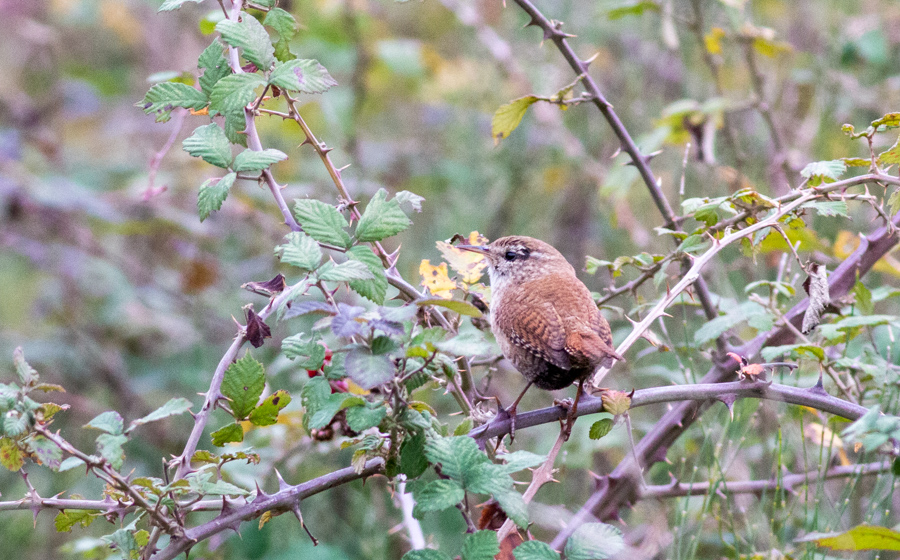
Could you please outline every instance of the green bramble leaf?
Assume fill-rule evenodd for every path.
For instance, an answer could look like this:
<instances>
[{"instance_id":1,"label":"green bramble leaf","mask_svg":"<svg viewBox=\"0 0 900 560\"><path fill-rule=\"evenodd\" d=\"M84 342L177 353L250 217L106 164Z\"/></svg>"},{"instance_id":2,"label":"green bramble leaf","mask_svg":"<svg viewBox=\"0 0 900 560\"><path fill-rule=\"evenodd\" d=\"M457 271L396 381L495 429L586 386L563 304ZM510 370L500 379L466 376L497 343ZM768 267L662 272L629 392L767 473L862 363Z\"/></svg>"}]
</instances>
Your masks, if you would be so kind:
<instances>
[{"instance_id":1,"label":"green bramble leaf","mask_svg":"<svg viewBox=\"0 0 900 560\"><path fill-rule=\"evenodd\" d=\"M803 204L800 208L809 208L815 210L819 215L829 217L841 216L844 217L849 218L849 211L846 202L839 200L833 201L813 201Z\"/></svg>"},{"instance_id":2,"label":"green bramble leaf","mask_svg":"<svg viewBox=\"0 0 900 560\"><path fill-rule=\"evenodd\" d=\"M113 435L119 435L124 433L124 422L120 414L115 411L107 411L97 416L82 427L86 428L97 429Z\"/></svg>"},{"instance_id":3,"label":"green bramble leaf","mask_svg":"<svg viewBox=\"0 0 900 560\"><path fill-rule=\"evenodd\" d=\"M220 178L210 178L202 184L199 190L197 207L201 223L214 211L218 211L220 209L236 179L236 173L232 172Z\"/></svg>"},{"instance_id":4,"label":"green bramble leaf","mask_svg":"<svg viewBox=\"0 0 900 560\"><path fill-rule=\"evenodd\" d=\"M316 94L323 93L332 87L337 85L336 81L318 61L310 59L296 59L277 63L269 78L269 84L290 92L300 92L310 94Z\"/></svg>"},{"instance_id":5,"label":"green bramble leaf","mask_svg":"<svg viewBox=\"0 0 900 560\"><path fill-rule=\"evenodd\" d=\"M627 16L639 16L648 11L660 11L659 3L647 0L642 1L631 2L626 5L612 9L607 12L607 16L610 21L618 20Z\"/></svg>"},{"instance_id":6,"label":"green bramble leaf","mask_svg":"<svg viewBox=\"0 0 900 560\"><path fill-rule=\"evenodd\" d=\"M355 245L349 249L346 255L349 259L358 261L363 263L368 267L374 278L362 280L351 280L349 283L350 288L367 299L379 305L383 304L387 291L388 285L381 259L366 245Z\"/></svg>"},{"instance_id":7,"label":"green bramble leaf","mask_svg":"<svg viewBox=\"0 0 900 560\"><path fill-rule=\"evenodd\" d=\"M190 137L186 138L182 144L184 151L195 157L199 157L208 163L221 168L229 168L232 162L231 145L222 129L214 123L196 128Z\"/></svg>"},{"instance_id":8,"label":"green bramble leaf","mask_svg":"<svg viewBox=\"0 0 900 560\"><path fill-rule=\"evenodd\" d=\"M359 240L365 242L379 241L387 237L393 236L409 227L412 223L400 207L399 202L395 199L386 201L387 191L382 188L371 199L358 223L356 230L356 235Z\"/></svg>"},{"instance_id":9,"label":"green bramble leaf","mask_svg":"<svg viewBox=\"0 0 900 560\"><path fill-rule=\"evenodd\" d=\"M374 278L374 276L365 263L355 260L348 260L340 264L336 264L332 261L328 261L317 270L317 275L320 280L340 282L347 282L353 280L366 280Z\"/></svg>"},{"instance_id":10,"label":"green bramble leaf","mask_svg":"<svg viewBox=\"0 0 900 560\"><path fill-rule=\"evenodd\" d=\"M406 475L409 480L417 478L424 473L428 466L428 462L424 454L425 436L423 432L418 432L404 438L403 442L400 449L400 468L399 472Z\"/></svg>"},{"instance_id":11,"label":"green bramble leaf","mask_svg":"<svg viewBox=\"0 0 900 560\"><path fill-rule=\"evenodd\" d=\"M157 113L156 122L167 122L171 117L171 111L178 107L198 110L204 108L208 103L207 97L203 92L183 83L173 82L163 82L153 85L148 91L142 101L134 105L142 108L145 114Z\"/></svg>"},{"instance_id":12,"label":"green bramble leaf","mask_svg":"<svg viewBox=\"0 0 900 560\"><path fill-rule=\"evenodd\" d=\"M874 128L879 128L877 127L883 126L887 128L895 128L900 126L900 112L891 112L893 113L888 113L876 120L871 122L871 126Z\"/></svg>"},{"instance_id":13,"label":"green bramble leaf","mask_svg":"<svg viewBox=\"0 0 900 560\"><path fill-rule=\"evenodd\" d=\"M422 203L424 202L425 198L409 191L404 190L397 192L394 198L401 206L402 209L406 212L422 212Z\"/></svg>"},{"instance_id":14,"label":"green bramble leaf","mask_svg":"<svg viewBox=\"0 0 900 560\"><path fill-rule=\"evenodd\" d=\"M82 527L87 527L91 525L94 520L98 518L102 513L98 510L61 510L53 521L57 532L71 532L72 528L79 524Z\"/></svg>"},{"instance_id":15,"label":"green bramble leaf","mask_svg":"<svg viewBox=\"0 0 900 560\"><path fill-rule=\"evenodd\" d=\"M299 268L306 271L313 271L318 268L321 262L323 254L317 242L311 237L302 232L291 232L285 236L286 243L276 247L275 252L282 262Z\"/></svg>"},{"instance_id":16,"label":"green bramble leaf","mask_svg":"<svg viewBox=\"0 0 900 560\"><path fill-rule=\"evenodd\" d=\"M77 468L83 467L86 465L82 459L75 457L70 457L62 461L58 469L59 472L65 472L72 469Z\"/></svg>"},{"instance_id":17,"label":"green bramble leaf","mask_svg":"<svg viewBox=\"0 0 900 560\"><path fill-rule=\"evenodd\" d=\"M297 33L298 26L296 20L291 14L280 8L275 7L271 9L267 14L263 22L264 25L274 30L278 36L278 39L274 46L274 53L277 60L283 62L297 58L289 50L290 42Z\"/></svg>"},{"instance_id":18,"label":"green bramble leaf","mask_svg":"<svg viewBox=\"0 0 900 560\"><path fill-rule=\"evenodd\" d=\"M24 452L20 449L15 440L8 437L0 437L0 465L13 472L19 471L24 464L25 457Z\"/></svg>"},{"instance_id":19,"label":"green bramble leaf","mask_svg":"<svg viewBox=\"0 0 900 560\"><path fill-rule=\"evenodd\" d=\"M285 390L279 390L274 393L265 399L249 414L249 420L253 425L260 426L266 426L275 424L280 411L291 402L291 396Z\"/></svg>"},{"instance_id":20,"label":"green bramble leaf","mask_svg":"<svg viewBox=\"0 0 900 560\"><path fill-rule=\"evenodd\" d=\"M347 408L346 413L347 422L349 426L353 431L360 432L379 425L386 415L387 411L386 407L382 406L377 406L373 407L367 404L359 406L355 406Z\"/></svg>"},{"instance_id":21,"label":"green bramble leaf","mask_svg":"<svg viewBox=\"0 0 900 560\"><path fill-rule=\"evenodd\" d=\"M198 66L203 72L199 79L201 90L208 100L212 92L214 87L219 80L231 74L231 69L224 55L224 47L217 37L201 54L198 59Z\"/></svg>"},{"instance_id":22,"label":"green bramble leaf","mask_svg":"<svg viewBox=\"0 0 900 560\"><path fill-rule=\"evenodd\" d=\"M768 311L760 305L754 302L746 302L735 308L731 309L728 314L717 317L706 323L694 332L694 344L701 346L710 342L715 339L729 329L734 327L754 317L768 315Z\"/></svg>"},{"instance_id":23,"label":"green bramble leaf","mask_svg":"<svg viewBox=\"0 0 900 560\"><path fill-rule=\"evenodd\" d=\"M425 549L411 550L404 555L401 560L451 560L450 556L440 551L433 549L429 549Z\"/></svg>"},{"instance_id":24,"label":"green bramble leaf","mask_svg":"<svg viewBox=\"0 0 900 560\"><path fill-rule=\"evenodd\" d=\"M12 437L17 437L24 434L28 429L30 420L34 417L30 414L23 413L17 410L11 410L3 416L3 433Z\"/></svg>"},{"instance_id":25,"label":"green bramble leaf","mask_svg":"<svg viewBox=\"0 0 900 560\"><path fill-rule=\"evenodd\" d=\"M211 435L211 439L214 446L221 447L228 443L237 443L242 442L244 433L241 425L237 423L231 423L215 431Z\"/></svg>"},{"instance_id":26,"label":"green bramble leaf","mask_svg":"<svg viewBox=\"0 0 900 560\"><path fill-rule=\"evenodd\" d=\"M598 440L607 435L612 429L614 425L613 420L609 418L604 418L593 423L590 428L589 435L590 439Z\"/></svg>"},{"instance_id":27,"label":"green bramble leaf","mask_svg":"<svg viewBox=\"0 0 900 560\"><path fill-rule=\"evenodd\" d=\"M393 378L395 371L394 365L388 356L375 354L369 349L360 347L350 350L346 357L344 365L348 376L358 385L364 389L370 390L389 381Z\"/></svg>"},{"instance_id":28,"label":"green bramble leaf","mask_svg":"<svg viewBox=\"0 0 900 560\"><path fill-rule=\"evenodd\" d=\"M435 342L435 347L446 353L461 356L470 356L483 355L489 353L493 347L490 343L486 341L481 333L476 331L464 333L445 341Z\"/></svg>"},{"instance_id":29,"label":"green bramble leaf","mask_svg":"<svg viewBox=\"0 0 900 560\"><path fill-rule=\"evenodd\" d=\"M210 96L209 115L213 116L220 114L226 115L242 113L244 108L256 98L256 88L265 83L263 77L255 73L229 74L219 80L212 89Z\"/></svg>"},{"instance_id":30,"label":"green bramble leaf","mask_svg":"<svg viewBox=\"0 0 900 560\"><path fill-rule=\"evenodd\" d=\"M819 329L822 336L827 340L832 340L845 337L849 331L852 339L855 335L854 331L861 327L872 327L889 324L897 321L897 317L892 315L867 315L865 316L854 316L846 317L834 323L819 325Z\"/></svg>"},{"instance_id":31,"label":"green bramble leaf","mask_svg":"<svg viewBox=\"0 0 900 560\"><path fill-rule=\"evenodd\" d=\"M846 171L846 164L840 160L833 160L829 161L824 161L809 163L801 171L801 175L808 180L809 186L818 186L824 183L831 183L839 179Z\"/></svg>"},{"instance_id":32,"label":"green bramble leaf","mask_svg":"<svg viewBox=\"0 0 900 560\"><path fill-rule=\"evenodd\" d=\"M216 31L220 33L224 41L233 47L240 48L245 59L253 63L259 70L268 71L275 61L274 49L267 31L260 22L247 13L241 12L241 21L223 20L216 25Z\"/></svg>"},{"instance_id":33,"label":"green bramble leaf","mask_svg":"<svg viewBox=\"0 0 900 560\"><path fill-rule=\"evenodd\" d=\"M344 408L358 403L361 399L357 396L344 393L332 393L331 387L327 379L321 376L317 376L308 380L301 392L301 402L305 410L303 421L309 430L320 429L330 424L335 415Z\"/></svg>"},{"instance_id":34,"label":"green bramble leaf","mask_svg":"<svg viewBox=\"0 0 900 560\"><path fill-rule=\"evenodd\" d=\"M158 10L158 12L163 12L176 10L180 8L184 4L187 2L201 3L204 0L165 0Z\"/></svg>"},{"instance_id":35,"label":"green bramble leaf","mask_svg":"<svg viewBox=\"0 0 900 560\"><path fill-rule=\"evenodd\" d=\"M37 382L38 378L38 372L25 360L23 347L17 347L13 353L13 361L16 372L22 385L27 387Z\"/></svg>"},{"instance_id":36,"label":"green bramble leaf","mask_svg":"<svg viewBox=\"0 0 900 560\"><path fill-rule=\"evenodd\" d=\"M420 307L430 305L443 307L462 315L478 318L482 317L483 313L473 305L465 301L459 300L449 300L438 298L430 298L432 299L419 300L414 303Z\"/></svg>"},{"instance_id":37,"label":"green bramble leaf","mask_svg":"<svg viewBox=\"0 0 900 560\"><path fill-rule=\"evenodd\" d=\"M795 344L791 345L772 346L761 349L761 356L764 362L770 362L781 356L788 356L793 359L799 359L805 356L811 356L820 361L825 361L825 353L824 349L818 346L807 344Z\"/></svg>"},{"instance_id":38,"label":"green bramble leaf","mask_svg":"<svg viewBox=\"0 0 900 560\"><path fill-rule=\"evenodd\" d=\"M529 95L514 100L507 104L503 105L497 109L492 118L492 135L495 145L498 145L501 140L507 137L518 127L528 108L540 99L537 96Z\"/></svg>"},{"instance_id":39,"label":"green bramble leaf","mask_svg":"<svg viewBox=\"0 0 900 560\"><path fill-rule=\"evenodd\" d=\"M820 547L838 551L868 551L883 550L900 551L900 532L884 527L864 525L854 527L847 531L839 533L811 533L796 540L800 542L812 542Z\"/></svg>"},{"instance_id":40,"label":"green bramble leaf","mask_svg":"<svg viewBox=\"0 0 900 560\"><path fill-rule=\"evenodd\" d=\"M462 560L493 560L500 550L497 534L495 531L487 530L483 530L467 535L462 549L461 556Z\"/></svg>"},{"instance_id":41,"label":"green bramble leaf","mask_svg":"<svg viewBox=\"0 0 900 560\"><path fill-rule=\"evenodd\" d=\"M893 215L900 211L900 189L896 189L891 195L888 200L888 205L890 209L890 213Z\"/></svg>"},{"instance_id":42,"label":"green bramble leaf","mask_svg":"<svg viewBox=\"0 0 900 560\"><path fill-rule=\"evenodd\" d=\"M849 167L870 167L872 163L870 159L855 157L844 157L840 159Z\"/></svg>"},{"instance_id":43,"label":"green bramble leaf","mask_svg":"<svg viewBox=\"0 0 900 560\"><path fill-rule=\"evenodd\" d=\"M305 232L319 242L349 248L352 244L351 238L344 228L349 227L349 223L335 207L320 201L312 199L295 199L294 210L294 216L303 228Z\"/></svg>"},{"instance_id":44,"label":"green bramble leaf","mask_svg":"<svg viewBox=\"0 0 900 560\"><path fill-rule=\"evenodd\" d=\"M513 521L518 527L523 528L528 527L528 517L527 506L521 494L511 488L501 492L492 494L502 509L509 519Z\"/></svg>"},{"instance_id":45,"label":"green bramble leaf","mask_svg":"<svg viewBox=\"0 0 900 560\"><path fill-rule=\"evenodd\" d=\"M299 333L284 339L282 343L282 350L287 358L293 360L298 360L298 367L304 369L315 371L322 367L326 353L325 347L319 343L319 339L314 336L305 335L304 333Z\"/></svg>"},{"instance_id":46,"label":"green bramble leaf","mask_svg":"<svg viewBox=\"0 0 900 560\"><path fill-rule=\"evenodd\" d=\"M53 470L58 470L61 464L62 458L62 450L57 444L42 436L37 436L27 441L27 448L37 462Z\"/></svg>"},{"instance_id":47,"label":"green bramble leaf","mask_svg":"<svg viewBox=\"0 0 900 560\"><path fill-rule=\"evenodd\" d=\"M191 405L190 401L181 397L170 399L167 403L145 416L131 422L126 433L141 425L160 420L176 415L182 414L190 409Z\"/></svg>"},{"instance_id":48,"label":"green bramble leaf","mask_svg":"<svg viewBox=\"0 0 900 560\"><path fill-rule=\"evenodd\" d=\"M262 171L274 163L285 160L288 156L284 153L275 149L266 149L262 150L244 150L234 158L234 172Z\"/></svg>"},{"instance_id":49,"label":"green bramble leaf","mask_svg":"<svg viewBox=\"0 0 900 560\"><path fill-rule=\"evenodd\" d=\"M546 461L547 457L543 455L539 455L525 450L518 451L498 456L505 461L505 464L497 465L500 471L510 474L520 471L527 468L537 467Z\"/></svg>"},{"instance_id":50,"label":"green bramble leaf","mask_svg":"<svg viewBox=\"0 0 900 560\"><path fill-rule=\"evenodd\" d=\"M247 137L244 132L246 129L246 117L242 108L225 113L224 126L225 135L232 144L247 147Z\"/></svg>"},{"instance_id":51,"label":"green bramble leaf","mask_svg":"<svg viewBox=\"0 0 900 560\"><path fill-rule=\"evenodd\" d=\"M690 254L700 251L706 248L707 240L703 235L697 234L689 236L682 241L678 248L679 252Z\"/></svg>"},{"instance_id":52,"label":"green bramble leaf","mask_svg":"<svg viewBox=\"0 0 900 560\"><path fill-rule=\"evenodd\" d=\"M858 279L852 290L855 299L856 305L863 314L870 315L874 312L874 306L871 291L861 282Z\"/></svg>"},{"instance_id":53,"label":"green bramble leaf","mask_svg":"<svg viewBox=\"0 0 900 560\"><path fill-rule=\"evenodd\" d=\"M115 549L123 560L129 560L138 557L139 551L139 547L137 541L133 532L127 528L123 528L116 531L110 535L101 536L101 540L111 547Z\"/></svg>"},{"instance_id":54,"label":"green bramble leaf","mask_svg":"<svg viewBox=\"0 0 900 560\"><path fill-rule=\"evenodd\" d=\"M425 445L425 454L429 462L434 465L440 464L442 474L460 482L464 482L466 476L475 466L489 461L487 457L479 450L476 442L468 436L454 436L450 437L443 437L429 438Z\"/></svg>"},{"instance_id":55,"label":"green bramble leaf","mask_svg":"<svg viewBox=\"0 0 900 560\"><path fill-rule=\"evenodd\" d=\"M900 139L899 137L896 143L887 150L878 155L877 161L882 164L895 164L900 163Z\"/></svg>"},{"instance_id":56,"label":"green bramble leaf","mask_svg":"<svg viewBox=\"0 0 900 560\"><path fill-rule=\"evenodd\" d=\"M191 491L202 495L213 495L226 496L233 495L244 496L250 493L248 491L233 484L224 481L217 478L215 473L206 470L189 474L186 478L188 482Z\"/></svg>"},{"instance_id":57,"label":"green bramble leaf","mask_svg":"<svg viewBox=\"0 0 900 560\"><path fill-rule=\"evenodd\" d=\"M615 527L604 523L585 523L577 528L566 544L564 553L567 560L606 560L624 549L625 543L621 531Z\"/></svg>"},{"instance_id":58,"label":"green bramble leaf","mask_svg":"<svg viewBox=\"0 0 900 560\"><path fill-rule=\"evenodd\" d=\"M454 506L462 501L465 497L465 492L458 482L454 480L441 479L429 482L419 487L414 493L414 497L416 503L413 514L417 517L421 517L421 514L427 512L440 511Z\"/></svg>"},{"instance_id":59,"label":"green bramble leaf","mask_svg":"<svg viewBox=\"0 0 900 560\"><path fill-rule=\"evenodd\" d=\"M230 365L226 371L221 388L222 394L230 400L232 413L237 420L243 420L251 412L258 402L265 385L265 370L263 364L255 360L248 350L243 357Z\"/></svg>"},{"instance_id":60,"label":"green bramble leaf","mask_svg":"<svg viewBox=\"0 0 900 560\"><path fill-rule=\"evenodd\" d=\"M514 560L560 560L560 554L551 548L548 544L540 541L532 540L530 541L525 541L513 550Z\"/></svg>"},{"instance_id":61,"label":"green bramble leaf","mask_svg":"<svg viewBox=\"0 0 900 560\"><path fill-rule=\"evenodd\" d=\"M113 468L120 469L124 463L125 457L124 451L122 447L129 439L124 435L117 435L107 433L99 435L96 441L98 451L102 457L108 461Z\"/></svg>"}]
</instances>

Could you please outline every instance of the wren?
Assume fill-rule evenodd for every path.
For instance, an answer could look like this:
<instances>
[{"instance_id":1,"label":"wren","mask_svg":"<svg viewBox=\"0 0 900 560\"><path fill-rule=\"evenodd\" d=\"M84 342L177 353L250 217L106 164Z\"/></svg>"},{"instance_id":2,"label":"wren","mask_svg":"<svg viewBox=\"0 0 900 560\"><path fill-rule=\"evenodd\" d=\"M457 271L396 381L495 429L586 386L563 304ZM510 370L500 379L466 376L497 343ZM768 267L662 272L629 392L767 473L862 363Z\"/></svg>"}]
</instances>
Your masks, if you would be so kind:
<instances>
[{"instance_id":1,"label":"wren","mask_svg":"<svg viewBox=\"0 0 900 560\"><path fill-rule=\"evenodd\" d=\"M566 438L571 430L585 381L598 367L611 367L615 360L624 361L614 350L609 324L601 314L588 289L577 277L574 268L554 247L540 240L523 236L510 236L497 239L486 246L462 245L458 248L483 254L487 260L492 295L490 306L491 327L503 354L526 379L528 384L507 412L511 418L514 433L516 407L531 385L547 390L563 389L574 382L579 381L578 395L569 409Z\"/></svg>"}]
</instances>

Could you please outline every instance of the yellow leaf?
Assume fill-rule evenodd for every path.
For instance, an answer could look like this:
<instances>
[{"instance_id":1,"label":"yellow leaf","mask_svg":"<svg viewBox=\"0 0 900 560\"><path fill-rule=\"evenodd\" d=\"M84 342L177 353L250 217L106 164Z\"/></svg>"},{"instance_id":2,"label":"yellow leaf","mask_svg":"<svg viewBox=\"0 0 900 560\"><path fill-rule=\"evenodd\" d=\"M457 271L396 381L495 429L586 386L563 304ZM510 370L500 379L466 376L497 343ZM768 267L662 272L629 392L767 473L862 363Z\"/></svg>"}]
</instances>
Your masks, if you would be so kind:
<instances>
[{"instance_id":1,"label":"yellow leaf","mask_svg":"<svg viewBox=\"0 0 900 560\"><path fill-rule=\"evenodd\" d=\"M484 269L487 265L487 261L482 254L461 250L450 244L442 241L436 243L437 247L441 252L444 258L453 270L458 273L462 281L467 284L474 284L481 278ZM489 241L477 231L474 231L469 234L468 243L472 245L483 245Z\"/></svg>"},{"instance_id":2,"label":"yellow leaf","mask_svg":"<svg viewBox=\"0 0 900 560\"><path fill-rule=\"evenodd\" d=\"M498 108L492 118L492 134L496 146L504 138L508 137L513 130L518 127L529 106L538 101L538 97L530 95L513 100L513 101Z\"/></svg>"},{"instance_id":3,"label":"yellow leaf","mask_svg":"<svg viewBox=\"0 0 900 560\"><path fill-rule=\"evenodd\" d=\"M369 390L364 389L349 379L346 379L347 385L347 392L351 394L358 395L366 395L371 394Z\"/></svg>"},{"instance_id":4,"label":"yellow leaf","mask_svg":"<svg viewBox=\"0 0 900 560\"><path fill-rule=\"evenodd\" d=\"M704 36L704 41L706 49L710 54L721 54L722 48L721 39L725 37L726 33L724 29L715 26L708 34Z\"/></svg>"},{"instance_id":5,"label":"yellow leaf","mask_svg":"<svg viewBox=\"0 0 900 560\"><path fill-rule=\"evenodd\" d=\"M430 261L426 259L420 262L419 272L423 279L421 285L430 291L434 296L446 299L452 299L452 290L458 287L456 283L449 278L448 273L447 263L442 263L437 266L431 265Z\"/></svg>"},{"instance_id":6,"label":"yellow leaf","mask_svg":"<svg viewBox=\"0 0 900 560\"><path fill-rule=\"evenodd\" d=\"M847 551L888 550L896 551L900 550L900 533L885 527L859 525L843 533L831 533L827 534L817 533L810 533L797 541L802 542L813 542L818 546L834 550Z\"/></svg>"}]
</instances>

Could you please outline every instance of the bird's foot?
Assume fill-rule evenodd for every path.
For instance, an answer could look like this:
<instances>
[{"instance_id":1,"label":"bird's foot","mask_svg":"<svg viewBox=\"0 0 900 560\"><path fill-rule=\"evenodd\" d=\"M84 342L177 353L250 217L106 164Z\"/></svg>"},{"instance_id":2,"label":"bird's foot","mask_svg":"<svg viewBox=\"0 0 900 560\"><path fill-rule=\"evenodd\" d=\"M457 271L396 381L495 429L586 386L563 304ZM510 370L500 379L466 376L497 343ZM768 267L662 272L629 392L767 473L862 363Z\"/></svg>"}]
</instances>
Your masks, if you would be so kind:
<instances>
[{"instance_id":1,"label":"bird's foot","mask_svg":"<svg viewBox=\"0 0 900 560\"><path fill-rule=\"evenodd\" d=\"M561 429L563 432L564 441L568 441L576 418L578 399L574 399L567 398L565 399L558 399L554 400L554 405L558 406L566 410L565 420L560 419Z\"/></svg>"},{"instance_id":2,"label":"bird's foot","mask_svg":"<svg viewBox=\"0 0 900 560\"><path fill-rule=\"evenodd\" d=\"M510 437L510 445L515 438L516 420L516 403L508 407L503 407L500 401L497 397L490 397L497 402L497 412L487 425L483 427L483 432L493 431L496 426L498 428L509 421L509 429L508 433ZM498 438L496 450L500 448L507 433L502 433Z\"/></svg>"}]
</instances>

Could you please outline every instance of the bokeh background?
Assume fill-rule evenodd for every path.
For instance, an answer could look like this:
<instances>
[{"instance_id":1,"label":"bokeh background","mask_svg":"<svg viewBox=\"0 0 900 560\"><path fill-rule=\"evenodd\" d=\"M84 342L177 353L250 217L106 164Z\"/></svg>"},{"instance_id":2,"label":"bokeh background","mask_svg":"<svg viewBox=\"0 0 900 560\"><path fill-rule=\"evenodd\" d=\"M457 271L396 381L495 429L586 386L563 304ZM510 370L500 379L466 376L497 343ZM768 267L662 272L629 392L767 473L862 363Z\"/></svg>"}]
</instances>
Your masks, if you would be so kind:
<instances>
[{"instance_id":1,"label":"bokeh background","mask_svg":"<svg viewBox=\"0 0 900 560\"><path fill-rule=\"evenodd\" d=\"M12 349L19 345L47 381L64 384L68 392L57 400L73 406L55 426L88 449L93 439L79 427L101 412L114 408L132 420L175 396L198 397L232 337L242 304L263 300L239 289L243 282L268 279L281 269L271 250L286 232L267 191L245 181L234 187L222 210L201 223L196 212L197 189L212 170L180 150L180 142L207 118L187 115L159 125L134 106L154 81L197 75L196 56L211 42L217 5L209 0L161 15L156 0L0 0L0 364L4 376L12 372ZM581 270L588 255L601 259L671 250L669 241L652 230L664 222L600 113L591 106L534 105L511 137L494 146L490 120L497 107L525 94L551 95L575 78L559 54L516 6L496 0L431 0L401 3L384 0L280 1L303 25L291 47L300 57L318 59L340 84L324 95L303 98L303 116L332 152L354 197L364 200L378 189L409 190L427 199L413 227L388 244L402 246L399 270L415 285L421 259L440 260L434 241L476 230L492 238L516 232L553 242ZM580 57L596 56L590 71L645 153L661 150L651 163L675 209L685 197L720 196L746 186L777 196L800 183L799 171L807 162L868 154L839 131L844 122L860 127L900 106L900 5L891 1L805 2L723 0L634 4L548 0L537 4L547 16L564 22ZM198 556L238 558L400 558L403 537L391 531L401 518L382 479L340 488L303 503L310 528L324 543L314 550L294 522L280 517L260 531L254 523L194 551ZM711 416L670 452L676 463L727 449L748 454L743 477L770 477L780 407L741 402L727 431L727 412ZM580 505L594 485L587 469L607 473L629 449L624 429L599 442L588 441L584 424L559 459L561 485L542 490L536 532ZM263 471L237 468L229 476L252 489L252 479L276 466L294 483L350 463L336 442L312 443L289 421L253 436L264 457ZM24 559L102 557L94 539L110 526L55 533L51 514L0 513L0 549ZM637 355L609 382L618 388L646 387L703 375L708 349L693 346L691 333L703 323L694 308L683 305L670 333L678 357ZM258 123L265 147L281 149L291 158L273 168L287 199L308 195L337 202L328 174L293 123L262 117ZM644 503L629 518L680 556L732 553L713 529L692 549L685 539L704 522L691 514L708 506L672 500L664 508ZM752 279L771 279L781 254L777 242L753 260L735 249L708 273L723 310L745 300L743 286ZM804 234L802 252L833 264L848 252L856 233L872 227L872 210L857 208L853 221L815 218ZM184 418L143 431L144 444L128 446L128 466L160 477L160 458L179 453L191 424ZM738 497L737 550L763 550L791 542L788 521L771 522L752 497ZM36 468L29 478L44 496L65 490L96 497L98 484L77 471L55 476ZM271 343L256 352L278 386L298 391L302 379ZM630 328L623 315L658 294L652 285L613 300L608 315L619 338ZM461 543L461 521L454 512L425 518L424 528L451 549ZM507 401L519 391L522 378L500 370L492 387ZM520 435L523 448L547 452L555 427ZM1 471L2 500L18 499L25 489L20 475ZM897 261L887 260L871 278L871 286L897 284ZM602 271L581 277L597 292L626 281ZM636 438L651 426L659 411L635 415ZM451 399L436 392L427 399L440 410L452 410ZM527 408L549 405L549 395L531 392ZM759 532L746 534L740 527L758 517L765 522ZM304 326L276 328L275 340ZM802 445L803 435L795 429L783 437ZM758 34L763 44L736 39L741 34ZM774 517L806 515L786 507ZM659 483L669 480L663 470L653 473Z\"/></svg>"}]
</instances>

